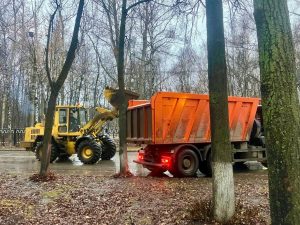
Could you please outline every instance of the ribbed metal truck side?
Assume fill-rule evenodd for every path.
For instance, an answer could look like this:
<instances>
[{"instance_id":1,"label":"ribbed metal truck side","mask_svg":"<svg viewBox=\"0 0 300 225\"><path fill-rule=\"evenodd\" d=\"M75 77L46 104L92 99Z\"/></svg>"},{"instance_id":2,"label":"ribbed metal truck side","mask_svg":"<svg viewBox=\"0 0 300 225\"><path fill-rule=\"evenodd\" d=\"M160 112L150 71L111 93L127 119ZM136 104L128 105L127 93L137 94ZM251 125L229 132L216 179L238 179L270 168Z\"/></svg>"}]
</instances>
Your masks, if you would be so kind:
<instances>
[{"instance_id":1,"label":"ribbed metal truck side","mask_svg":"<svg viewBox=\"0 0 300 225\"><path fill-rule=\"evenodd\" d=\"M162 172L169 170L174 176L185 177L194 176L198 169L203 173L209 176L211 175L211 137L210 126L209 95L171 92L158 92L152 97L150 101L140 100L135 100L129 101L129 105L127 113L127 142L142 144L146 146L139 151L138 158L135 162L141 164L151 171ZM230 137L232 145L232 158L233 162L243 162L253 160L266 162L266 152L264 146L264 138L261 131L261 116L259 108L260 98L228 97Z\"/></svg>"}]
</instances>

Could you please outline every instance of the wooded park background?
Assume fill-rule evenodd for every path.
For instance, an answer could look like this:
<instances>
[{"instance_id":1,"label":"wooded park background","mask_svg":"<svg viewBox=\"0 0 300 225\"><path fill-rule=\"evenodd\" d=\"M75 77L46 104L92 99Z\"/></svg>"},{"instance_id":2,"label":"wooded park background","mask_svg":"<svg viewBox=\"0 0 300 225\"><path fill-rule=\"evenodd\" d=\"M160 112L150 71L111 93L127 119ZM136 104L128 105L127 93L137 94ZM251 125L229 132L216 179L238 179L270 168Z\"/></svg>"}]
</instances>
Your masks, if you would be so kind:
<instances>
[{"instance_id":1,"label":"wooded park background","mask_svg":"<svg viewBox=\"0 0 300 225\"><path fill-rule=\"evenodd\" d=\"M200 1L195 0L177 1L169 1L156 0L139 5L129 12L127 23L125 50L125 78L126 88L139 93L141 99L149 99L156 91L176 91L200 93L208 93L207 68L207 54L205 20L205 9ZM45 49L50 16L54 9L55 5L43 0L2 0L0 6L0 128L14 129L33 125L35 121L40 121L45 113L50 90L45 71ZM76 57L68 77L60 93L58 104L82 104L89 108L101 105L110 107L101 94L106 86L117 87L117 73L116 68L121 2L116 0L90 0L86 4L80 30L79 44ZM260 97L259 71L257 41L255 24L253 15L252 0L234 1L224 1L224 14L228 86L229 95ZM52 37L50 45L50 65L53 77L57 76L62 67L69 44L77 6L78 2L74 0L60 1L60 7L52 29ZM300 14L297 10L300 5L300 0L289 0L290 15L296 52L297 76L300 81Z\"/></svg>"}]
</instances>

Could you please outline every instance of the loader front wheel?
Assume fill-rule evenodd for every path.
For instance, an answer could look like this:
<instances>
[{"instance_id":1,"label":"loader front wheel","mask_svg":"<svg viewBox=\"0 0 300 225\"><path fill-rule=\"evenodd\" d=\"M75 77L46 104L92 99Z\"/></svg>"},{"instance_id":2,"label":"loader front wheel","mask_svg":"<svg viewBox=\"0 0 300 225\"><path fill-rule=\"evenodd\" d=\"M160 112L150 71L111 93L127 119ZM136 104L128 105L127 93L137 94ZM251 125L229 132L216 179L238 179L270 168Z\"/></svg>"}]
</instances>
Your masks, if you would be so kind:
<instances>
[{"instance_id":1,"label":"loader front wheel","mask_svg":"<svg viewBox=\"0 0 300 225\"><path fill-rule=\"evenodd\" d=\"M102 153L101 158L103 160L109 160L115 155L116 151L116 145L113 141L112 139L105 135L103 135L99 137L99 138L102 144L101 145L102 149Z\"/></svg>"},{"instance_id":2,"label":"loader front wheel","mask_svg":"<svg viewBox=\"0 0 300 225\"><path fill-rule=\"evenodd\" d=\"M96 142L93 140L83 140L78 146L77 154L80 161L85 164L93 164L97 162L100 159L102 152L101 146Z\"/></svg>"},{"instance_id":3,"label":"loader front wheel","mask_svg":"<svg viewBox=\"0 0 300 225\"><path fill-rule=\"evenodd\" d=\"M51 164L54 160L55 161L59 154L58 151L58 149L55 143L52 143L51 147L50 162ZM39 142L36 147L35 152L36 158L40 161L42 157L42 152L43 142Z\"/></svg>"}]
</instances>

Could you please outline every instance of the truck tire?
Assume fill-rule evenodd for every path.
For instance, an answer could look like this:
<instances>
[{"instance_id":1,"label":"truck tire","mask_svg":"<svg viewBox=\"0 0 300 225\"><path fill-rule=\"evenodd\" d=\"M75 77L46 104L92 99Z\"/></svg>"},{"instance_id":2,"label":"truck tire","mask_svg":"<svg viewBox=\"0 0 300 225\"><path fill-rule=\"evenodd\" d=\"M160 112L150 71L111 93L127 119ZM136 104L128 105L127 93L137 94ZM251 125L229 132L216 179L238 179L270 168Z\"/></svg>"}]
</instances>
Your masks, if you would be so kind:
<instances>
[{"instance_id":1,"label":"truck tire","mask_svg":"<svg viewBox=\"0 0 300 225\"><path fill-rule=\"evenodd\" d=\"M50 162L51 163L56 160L59 154L58 151L58 149L55 143L52 143L51 147ZM40 162L42 155L42 150L43 142L41 141L42 142L38 142L36 148L35 152L36 160L37 158Z\"/></svg>"},{"instance_id":2,"label":"truck tire","mask_svg":"<svg viewBox=\"0 0 300 225\"><path fill-rule=\"evenodd\" d=\"M102 152L101 159L104 160L110 160L116 153L116 145L111 138L110 138L106 135L100 135L99 138L102 144L101 143Z\"/></svg>"},{"instance_id":3,"label":"truck tire","mask_svg":"<svg viewBox=\"0 0 300 225\"><path fill-rule=\"evenodd\" d=\"M78 146L77 154L80 161L85 164L93 164L97 162L100 159L102 152L101 146L96 142L93 140L83 140Z\"/></svg>"},{"instance_id":4,"label":"truck tire","mask_svg":"<svg viewBox=\"0 0 300 225\"><path fill-rule=\"evenodd\" d=\"M209 150L206 157L206 160L205 160L201 162L200 163L199 168L200 172L207 176L207 177L211 177L212 175L212 159L211 150Z\"/></svg>"},{"instance_id":5,"label":"truck tire","mask_svg":"<svg viewBox=\"0 0 300 225\"><path fill-rule=\"evenodd\" d=\"M174 168L170 171L174 176L179 177L194 177L199 167L199 159L197 155L194 150L188 149L182 149L178 154L176 158Z\"/></svg>"}]
</instances>

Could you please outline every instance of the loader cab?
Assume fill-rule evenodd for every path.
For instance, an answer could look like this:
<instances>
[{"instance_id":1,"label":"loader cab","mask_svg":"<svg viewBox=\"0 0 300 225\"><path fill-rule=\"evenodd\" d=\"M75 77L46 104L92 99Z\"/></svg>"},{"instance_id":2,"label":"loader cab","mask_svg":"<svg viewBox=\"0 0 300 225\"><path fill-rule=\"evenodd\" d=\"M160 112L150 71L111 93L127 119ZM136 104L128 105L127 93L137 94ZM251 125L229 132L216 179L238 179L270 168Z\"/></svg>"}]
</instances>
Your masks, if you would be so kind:
<instances>
[{"instance_id":1,"label":"loader cab","mask_svg":"<svg viewBox=\"0 0 300 225\"><path fill-rule=\"evenodd\" d=\"M87 122L87 111L85 108L79 107L81 108L70 108L69 111L69 132L78 132Z\"/></svg>"},{"instance_id":2,"label":"loader cab","mask_svg":"<svg viewBox=\"0 0 300 225\"><path fill-rule=\"evenodd\" d=\"M69 133L79 132L80 128L82 128L87 122L87 110L84 108L80 106L68 106L62 107L64 106L59 106L58 108L57 106L58 116L58 134L61 135L66 135Z\"/></svg>"}]
</instances>

